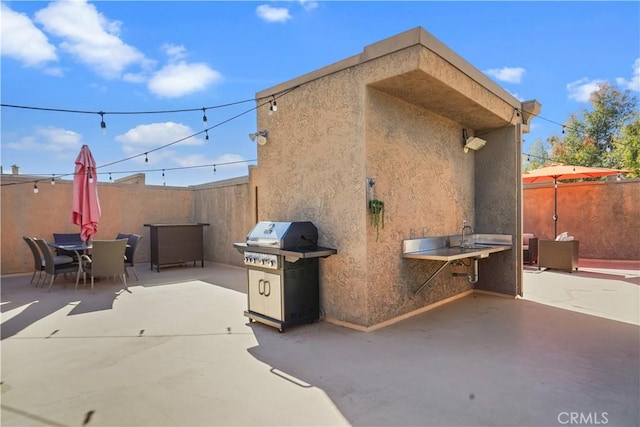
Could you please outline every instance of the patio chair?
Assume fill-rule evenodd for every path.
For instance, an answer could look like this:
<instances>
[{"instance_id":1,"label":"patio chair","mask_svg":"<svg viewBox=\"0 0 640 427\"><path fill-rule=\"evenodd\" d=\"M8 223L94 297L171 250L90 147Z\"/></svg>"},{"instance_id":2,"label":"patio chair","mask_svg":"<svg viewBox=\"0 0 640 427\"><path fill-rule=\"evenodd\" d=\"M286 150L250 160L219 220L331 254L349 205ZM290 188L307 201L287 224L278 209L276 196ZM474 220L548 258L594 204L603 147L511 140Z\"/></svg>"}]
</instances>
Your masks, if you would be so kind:
<instances>
[{"instance_id":1,"label":"patio chair","mask_svg":"<svg viewBox=\"0 0 640 427\"><path fill-rule=\"evenodd\" d=\"M42 275L42 271L44 271L45 267L43 258L36 244L31 237L23 236L23 240L27 243L32 253L33 257L34 265L34 269L30 284L32 284L37 272L38 274L38 280L36 283L36 288L41 280Z\"/></svg>"},{"instance_id":2,"label":"patio chair","mask_svg":"<svg viewBox=\"0 0 640 427\"><path fill-rule=\"evenodd\" d=\"M56 259L53 254L51 249L45 240L37 238L33 238L34 241L38 247L44 259L44 271L51 277L48 289L49 292L55 279L59 273L63 273L76 272L76 288L79 278L79 268L78 263L74 262L71 257L63 258L57 258L58 264L56 264ZM71 260L70 262L65 262Z\"/></svg>"},{"instance_id":3,"label":"patio chair","mask_svg":"<svg viewBox=\"0 0 640 427\"><path fill-rule=\"evenodd\" d=\"M532 233L523 233L523 263L531 265L538 263L538 238Z\"/></svg>"},{"instance_id":4,"label":"patio chair","mask_svg":"<svg viewBox=\"0 0 640 427\"><path fill-rule=\"evenodd\" d=\"M45 260L38 246L32 237L27 236L23 236L23 239L27 244L32 252L34 264L34 271L31 279L30 284L32 284L37 272L39 274L38 279L36 283L36 287L37 287L42 277L42 272L45 271ZM59 265L65 264L73 262L73 258L65 255L59 256L57 255L53 257L54 264Z\"/></svg>"},{"instance_id":5,"label":"patio chair","mask_svg":"<svg viewBox=\"0 0 640 427\"><path fill-rule=\"evenodd\" d=\"M94 291L94 278L99 277L113 277L115 282L115 277L118 276L122 278L126 290L128 290L125 271L125 251L128 240L122 239L117 240L94 240L92 244L91 258L83 254L84 268L84 280L86 284L86 274L90 274L91 278L91 290Z\"/></svg>"},{"instance_id":6,"label":"patio chair","mask_svg":"<svg viewBox=\"0 0 640 427\"><path fill-rule=\"evenodd\" d=\"M76 244L82 242L81 233L53 233L53 239L55 243L64 244L66 243L71 244ZM57 249L56 251L57 255L62 255L71 256L74 260L79 261L75 258L77 258L76 253L72 251L68 251L63 249Z\"/></svg>"},{"instance_id":7,"label":"patio chair","mask_svg":"<svg viewBox=\"0 0 640 427\"><path fill-rule=\"evenodd\" d=\"M125 271L128 278L129 276L127 267L131 267L134 273L136 280L139 280L137 273L135 269L135 262L137 251L143 235L133 234L127 234L119 233L116 237L116 239L127 239L128 241L125 253L126 260L125 261Z\"/></svg>"}]
</instances>

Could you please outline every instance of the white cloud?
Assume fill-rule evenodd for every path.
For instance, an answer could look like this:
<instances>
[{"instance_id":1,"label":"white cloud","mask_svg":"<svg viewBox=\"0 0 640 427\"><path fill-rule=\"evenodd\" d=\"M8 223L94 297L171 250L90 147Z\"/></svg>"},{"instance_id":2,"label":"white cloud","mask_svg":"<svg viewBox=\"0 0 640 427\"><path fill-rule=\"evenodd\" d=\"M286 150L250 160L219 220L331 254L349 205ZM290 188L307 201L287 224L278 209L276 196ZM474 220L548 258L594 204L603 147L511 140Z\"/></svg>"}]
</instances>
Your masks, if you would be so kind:
<instances>
[{"instance_id":1,"label":"white cloud","mask_svg":"<svg viewBox=\"0 0 640 427\"><path fill-rule=\"evenodd\" d=\"M246 163L244 158L237 154L231 154L227 153L220 156L215 159L209 159L203 154L194 154L181 156L174 159L176 163L183 167L192 167L204 165L208 165L225 166L225 168L235 167L246 168Z\"/></svg>"},{"instance_id":2,"label":"white cloud","mask_svg":"<svg viewBox=\"0 0 640 427\"><path fill-rule=\"evenodd\" d=\"M307 0L299 0L300 5L306 10L309 11L317 8L318 7L318 3L317 1Z\"/></svg>"},{"instance_id":3,"label":"white cloud","mask_svg":"<svg viewBox=\"0 0 640 427\"><path fill-rule=\"evenodd\" d=\"M123 144L123 152L128 156L137 155L164 145L187 138L183 141L176 143L171 147L188 146L198 146L203 144L203 141L197 137L186 138L196 133L188 126L173 122L164 122L162 123L156 123L139 125L131 129L124 134L115 136L115 140ZM167 161L176 161L177 157L177 153L173 150L169 149L163 149L150 153L147 157L149 162L145 162L144 155L134 159L139 163L157 164L164 160Z\"/></svg>"},{"instance_id":4,"label":"white cloud","mask_svg":"<svg viewBox=\"0 0 640 427\"><path fill-rule=\"evenodd\" d=\"M2 56L7 56L16 59L27 66L32 66L41 65L58 59L55 47L48 40L46 35L32 23L29 17L24 14L18 13L12 10L3 3L0 7L0 44Z\"/></svg>"},{"instance_id":5,"label":"white cloud","mask_svg":"<svg viewBox=\"0 0 640 427\"><path fill-rule=\"evenodd\" d=\"M82 136L76 132L56 127L39 127L35 129L34 135L24 136L16 141L8 142L5 147L20 150L44 151L62 153L73 153L81 148L82 142Z\"/></svg>"},{"instance_id":6,"label":"white cloud","mask_svg":"<svg viewBox=\"0 0 640 427\"><path fill-rule=\"evenodd\" d=\"M598 89L600 84L605 83L605 81L596 79L592 80L587 78L583 78L567 84L566 86L569 93L568 97L575 100L579 102L588 102L592 93Z\"/></svg>"},{"instance_id":7,"label":"white cloud","mask_svg":"<svg viewBox=\"0 0 640 427\"><path fill-rule=\"evenodd\" d=\"M166 122L141 125L131 129L124 134L116 136L115 140L122 143L123 151L127 156L138 155L148 150L179 140L195 133L189 126L172 122ZM247 167L243 157L236 154L225 154L213 160L209 159L203 153L180 153L178 148L182 146L200 146L204 144L203 140L197 137L193 137L165 149L151 152L147 156L148 162L145 162L145 156L136 157L133 161L145 165L174 164L180 167L191 167L212 164L222 166L226 163L233 162L244 162L225 166L226 167Z\"/></svg>"},{"instance_id":8,"label":"white cloud","mask_svg":"<svg viewBox=\"0 0 640 427\"><path fill-rule=\"evenodd\" d=\"M186 48L182 45L166 44L162 46L162 47L165 52L169 58L170 61L173 62L186 58L187 55Z\"/></svg>"},{"instance_id":9,"label":"white cloud","mask_svg":"<svg viewBox=\"0 0 640 427\"><path fill-rule=\"evenodd\" d=\"M489 69L484 72L500 81L511 83L520 83L524 74L525 74L525 69L521 67L505 67L497 69Z\"/></svg>"},{"instance_id":10,"label":"white cloud","mask_svg":"<svg viewBox=\"0 0 640 427\"><path fill-rule=\"evenodd\" d=\"M272 7L268 5L261 5L256 8L256 12L259 17L264 20L268 22L285 22L292 18L287 8Z\"/></svg>"},{"instance_id":11,"label":"white cloud","mask_svg":"<svg viewBox=\"0 0 640 427\"><path fill-rule=\"evenodd\" d=\"M92 4L88 4L85 0L77 1L60 1L51 3L45 8L38 11L35 15L35 20L42 25L45 31L63 39L59 47L67 52L105 78L118 78L126 68L136 64L148 69L153 63L135 48L124 43L119 37L121 23L117 21L108 21Z\"/></svg>"},{"instance_id":12,"label":"white cloud","mask_svg":"<svg viewBox=\"0 0 640 427\"><path fill-rule=\"evenodd\" d=\"M510 91L508 92L518 100L522 102L522 101L526 100L524 98L517 93L511 92Z\"/></svg>"},{"instance_id":13,"label":"white cloud","mask_svg":"<svg viewBox=\"0 0 640 427\"><path fill-rule=\"evenodd\" d=\"M187 63L183 61L176 63L171 63L167 65L155 74L148 82L148 87L151 92L159 96L169 98L173 98L189 94L206 89L210 85L219 82L222 78L221 74L204 63Z\"/></svg>"},{"instance_id":14,"label":"white cloud","mask_svg":"<svg viewBox=\"0 0 640 427\"><path fill-rule=\"evenodd\" d=\"M616 78L616 83L624 89L628 89L634 91L640 91L640 58L637 58L632 66L633 70L632 76L630 80L626 80L625 78L620 77Z\"/></svg>"}]
</instances>

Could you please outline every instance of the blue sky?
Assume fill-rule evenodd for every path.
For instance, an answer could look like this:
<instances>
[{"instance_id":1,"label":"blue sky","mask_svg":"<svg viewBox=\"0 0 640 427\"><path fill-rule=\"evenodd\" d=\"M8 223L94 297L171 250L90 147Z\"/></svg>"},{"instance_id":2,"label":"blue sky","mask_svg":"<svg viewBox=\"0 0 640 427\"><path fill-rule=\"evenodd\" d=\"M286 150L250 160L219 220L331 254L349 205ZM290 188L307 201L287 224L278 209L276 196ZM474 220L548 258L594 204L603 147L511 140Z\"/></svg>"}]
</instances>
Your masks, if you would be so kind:
<instances>
[{"instance_id":1,"label":"blue sky","mask_svg":"<svg viewBox=\"0 0 640 427\"><path fill-rule=\"evenodd\" d=\"M245 175L256 154L256 146L247 135L257 130L253 99L256 92L359 53L366 45L420 26L521 100L537 99L542 105L541 117L534 119L532 132L525 136L525 152L535 140L561 134L561 122L588 107L588 96L598 82L608 82L638 94L640 90L640 5L636 2L326 2L300 1L225 2L207 1L144 1L63 2L1 1L1 103L31 107L98 112L144 112L203 108L245 101L232 106L207 110L207 125L202 124L203 111L181 113L105 115L106 132L101 131L99 114L81 114L2 107L1 162L6 174L15 163L22 174L55 175L73 173L73 163L83 143L90 146L100 170L99 181L115 180L136 172L146 172L148 184L192 185ZM210 126L208 141L203 133L163 149L156 149L203 130ZM212 166L178 169L217 164L215 173Z\"/></svg>"}]
</instances>

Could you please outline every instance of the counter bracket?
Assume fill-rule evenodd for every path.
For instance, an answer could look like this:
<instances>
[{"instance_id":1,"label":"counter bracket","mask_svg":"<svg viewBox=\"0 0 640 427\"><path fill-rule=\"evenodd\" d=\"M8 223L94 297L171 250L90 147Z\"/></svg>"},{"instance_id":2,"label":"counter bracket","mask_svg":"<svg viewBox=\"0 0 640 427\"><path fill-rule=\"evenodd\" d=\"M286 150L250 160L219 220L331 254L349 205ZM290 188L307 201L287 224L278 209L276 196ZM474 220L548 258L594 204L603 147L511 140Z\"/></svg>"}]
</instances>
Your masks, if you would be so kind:
<instances>
[{"instance_id":1,"label":"counter bracket","mask_svg":"<svg viewBox=\"0 0 640 427\"><path fill-rule=\"evenodd\" d=\"M418 289L414 292L414 296L418 294L420 292L437 276L448 266L452 263L453 260L448 260L440 267L422 284L419 289Z\"/></svg>"}]
</instances>

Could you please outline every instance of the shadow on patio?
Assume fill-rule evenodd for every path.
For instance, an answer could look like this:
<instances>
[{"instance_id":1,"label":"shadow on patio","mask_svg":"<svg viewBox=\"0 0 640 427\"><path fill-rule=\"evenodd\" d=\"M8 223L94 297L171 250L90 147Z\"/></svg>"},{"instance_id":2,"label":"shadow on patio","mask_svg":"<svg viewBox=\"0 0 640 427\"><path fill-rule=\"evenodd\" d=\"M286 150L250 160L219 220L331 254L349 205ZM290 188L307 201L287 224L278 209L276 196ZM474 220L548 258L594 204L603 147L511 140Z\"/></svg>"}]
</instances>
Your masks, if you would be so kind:
<instances>
[{"instance_id":1,"label":"shadow on patio","mask_svg":"<svg viewBox=\"0 0 640 427\"><path fill-rule=\"evenodd\" d=\"M121 285L100 284L94 294L57 281L50 293L28 285L29 275L2 278L2 425L15 425L183 425L560 425L565 415L575 411L607 425L638 425L639 338L637 325L563 309L525 299L512 299L475 294L374 332L363 333L322 322L291 328L284 335L269 327L247 321L243 314L246 304L244 268L209 263L203 268L168 268L159 273L138 267L140 282L129 281L130 294L122 292ZM625 280L549 272L525 272L525 289L542 290L547 282L554 286L617 285L639 287ZM603 275L627 276L611 269Z\"/></svg>"}]
</instances>

